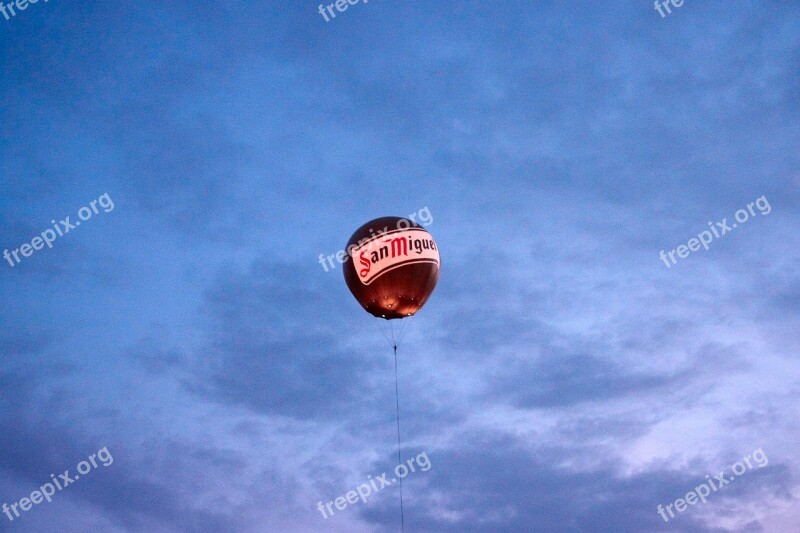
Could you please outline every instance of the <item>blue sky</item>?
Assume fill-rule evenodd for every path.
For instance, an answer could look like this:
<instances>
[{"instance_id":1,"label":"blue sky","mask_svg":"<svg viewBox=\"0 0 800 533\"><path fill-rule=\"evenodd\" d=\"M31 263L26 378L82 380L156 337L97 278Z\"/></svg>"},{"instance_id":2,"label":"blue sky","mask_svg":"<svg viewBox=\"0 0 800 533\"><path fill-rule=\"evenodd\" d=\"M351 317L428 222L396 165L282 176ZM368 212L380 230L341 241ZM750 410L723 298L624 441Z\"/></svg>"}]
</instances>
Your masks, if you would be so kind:
<instances>
[{"instance_id":1,"label":"blue sky","mask_svg":"<svg viewBox=\"0 0 800 533\"><path fill-rule=\"evenodd\" d=\"M317 258L341 250L355 229L369 219L429 209L443 264L439 286L411 323L399 359L405 459L426 452L431 470L410 474L404 485L407 531L798 532L800 348L800 237L800 6L792 2L687 2L662 19L651 2L387 1L360 2L327 23L310 2L244 3L65 2L50 0L0 20L1 248L14 250L107 192L115 204L15 265L0 267L0 502L13 503L105 445L115 460L10 522L0 513L3 531L67 531L304 531L363 532L398 530L398 490L393 486L324 520L317 508L396 465L393 360L378 325L349 295L339 267L326 273ZM656 511L759 448L770 459L665 523ZM667 268L659 257L764 196L771 208Z\"/></svg>"}]
</instances>

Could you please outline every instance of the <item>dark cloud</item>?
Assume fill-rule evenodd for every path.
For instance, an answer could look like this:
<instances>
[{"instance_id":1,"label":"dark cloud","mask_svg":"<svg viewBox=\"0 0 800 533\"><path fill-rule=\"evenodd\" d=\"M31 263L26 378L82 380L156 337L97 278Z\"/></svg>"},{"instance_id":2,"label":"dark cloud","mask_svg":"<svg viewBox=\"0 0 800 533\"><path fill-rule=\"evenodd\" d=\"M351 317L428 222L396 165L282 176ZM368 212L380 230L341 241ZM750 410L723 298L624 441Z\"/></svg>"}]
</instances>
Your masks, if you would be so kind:
<instances>
[{"instance_id":1,"label":"dark cloud","mask_svg":"<svg viewBox=\"0 0 800 533\"><path fill-rule=\"evenodd\" d=\"M704 525L698 516L689 510L666 525L657 512L657 505L671 503L704 480L704 472L657 469L630 476L622 475L617 465L611 463L598 469L577 470L559 465L570 458L571 452L567 447L537 449L518 439L476 433L461 436L458 447L430 450L428 454L432 465L428 472L415 473L406 484L406 521L413 529L421 531L492 531L578 531L593 532L610 531L633 532L644 531L721 532L734 530ZM790 481L785 465L771 465L745 474L708 499L708 505L724 506L729 503L762 499L765 492L783 498ZM395 507L397 494L383 498L381 507L362 513L367 519L388 528L396 522ZM756 521L747 527L757 527Z\"/></svg>"},{"instance_id":2,"label":"dark cloud","mask_svg":"<svg viewBox=\"0 0 800 533\"><path fill-rule=\"evenodd\" d=\"M201 380L185 379L193 390L227 401L244 405L260 413L306 418L329 419L349 411L372 417L370 403L363 399L376 396L376 385L370 378L378 367L378 360L350 342L345 333L353 327L342 318L343 308L340 290L335 295L320 284L309 284L309 268L293 265L260 261L245 274L230 274L208 293L208 345L197 362Z\"/></svg>"}]
</instances>

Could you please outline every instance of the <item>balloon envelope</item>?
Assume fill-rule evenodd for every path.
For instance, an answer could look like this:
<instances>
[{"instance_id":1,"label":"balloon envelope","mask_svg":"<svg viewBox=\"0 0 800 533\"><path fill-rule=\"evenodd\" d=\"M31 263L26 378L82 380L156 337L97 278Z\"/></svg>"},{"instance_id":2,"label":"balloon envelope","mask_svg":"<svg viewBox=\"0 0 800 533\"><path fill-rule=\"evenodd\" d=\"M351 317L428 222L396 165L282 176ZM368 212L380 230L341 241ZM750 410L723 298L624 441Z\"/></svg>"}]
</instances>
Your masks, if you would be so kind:
<instances>
[{"instance_id":1,"label":"balloon envelope","mask_svg":"<svg viewBox=\"0 0 800 533\"><path fill-rule=\"evenodd\" d=\"M440 262L439 250L432 236L423 228L410 220L399 217L383 217L368 222L355 231L345 247L350 259L343 266L345 280L350 291L362 307L372 315L390 320L414 315L425 303L433 291L438 281Z\"/></svg>"}]
</instances>

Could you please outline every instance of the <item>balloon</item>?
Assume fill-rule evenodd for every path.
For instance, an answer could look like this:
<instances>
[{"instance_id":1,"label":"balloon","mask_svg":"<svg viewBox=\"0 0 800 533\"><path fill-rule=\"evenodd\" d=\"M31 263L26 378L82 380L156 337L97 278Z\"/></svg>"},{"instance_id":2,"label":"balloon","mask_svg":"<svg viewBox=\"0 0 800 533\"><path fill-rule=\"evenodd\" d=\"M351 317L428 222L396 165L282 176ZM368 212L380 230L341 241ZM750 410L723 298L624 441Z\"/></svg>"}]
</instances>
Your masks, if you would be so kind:
<instances>
[{"instance_id":1,"label":"balloon","mask_svg":"<svg viewBox=\"0 0 800 533\"><path fill-rule=\"evenodd\" d=\"M352 235L345 248L352 261L346 261L343 268L345 280L350 291L362 307L373 316L388 319L399 319L413 315L425 304L437 284L440 264L439 250L432 236L423 228L414 222L400 217L381 217L364 224Z\"/></svg>"}]
</instances>

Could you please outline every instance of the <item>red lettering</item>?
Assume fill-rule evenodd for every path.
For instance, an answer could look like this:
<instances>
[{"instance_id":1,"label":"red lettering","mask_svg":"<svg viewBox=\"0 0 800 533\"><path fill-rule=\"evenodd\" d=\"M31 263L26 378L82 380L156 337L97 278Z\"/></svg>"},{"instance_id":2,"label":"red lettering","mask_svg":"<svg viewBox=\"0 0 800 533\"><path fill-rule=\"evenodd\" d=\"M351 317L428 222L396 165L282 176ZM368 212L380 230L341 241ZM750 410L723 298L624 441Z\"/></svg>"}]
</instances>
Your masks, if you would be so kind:
<instances>
[{"instance_id":1,"label":"red lettering","mask_svg":"<svg viewBox=\"0 0 800 533\"><path fill-rule=\"evenodd\" d=\"M360 277L364 278L368 275L370 271L371 265L370 261L365 257L366 251L362 251L359 256L359 260L360 264L366 268L362 268L359 273Z\"/></svg>"}]
</instances>

